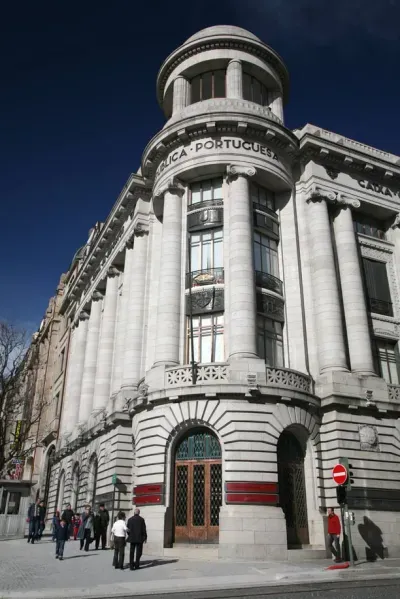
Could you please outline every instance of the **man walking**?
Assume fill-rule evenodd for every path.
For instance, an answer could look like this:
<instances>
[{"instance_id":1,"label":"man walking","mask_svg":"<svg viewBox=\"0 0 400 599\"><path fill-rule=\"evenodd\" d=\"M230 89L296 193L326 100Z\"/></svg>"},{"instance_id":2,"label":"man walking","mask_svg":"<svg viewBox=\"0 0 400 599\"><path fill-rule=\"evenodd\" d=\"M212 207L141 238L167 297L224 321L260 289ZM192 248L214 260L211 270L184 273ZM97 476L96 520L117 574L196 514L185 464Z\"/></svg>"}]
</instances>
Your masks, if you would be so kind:
<instances>
[{"instance_id":1,"label":"man walking","mask_svg":"<svg viewBox=\"0 0 400 599\"><path fill-rule=\"evenodd\" d=\"M42 502L38 499L36 503L31 504L28 510L28 515L29 529L28 542L34 544L34 541L39 539L39 531L41 526L44 522L45 518L45 510Z\"/></svg>"},{"instance_id":2,"label":"man walking","mask_svg":"<svg viewBox=\"0 0 400 599\"><path fill-rule=\"evenodd\" d=\"M97 512L95 519L95 549L98 550L101 538L101 544L102 550L106 550L107 536L107 531L110 519L108 510L105 507L104 503L99 505L98 514Z\"/></svg>"},{"instance_id":3,"label":"man walking","mask_svg":"<svg viewBox=\"0 0 400 599\"><path fill-rule=\"evenodd\" d=\"M132 570L139 569L143 548L143 543L147 542L147 534L145 520L140 515L140 510L136 508L133 516L129 519L127 524L128 532L128 541L130 544L130 569ZM136 554L136 560L135 557L135 552Z\"/></svg>"},{"instance_id":4,"label":"man walking","mask_svg":"<svg viewBox=\"0 0 400 599\"><path fill-rule=\"evenodd\" d=\"M74 515L74 511L73 511L70 503L66 505L66 509L62 512L61 519L65 521L67 525L68 533L68 540L73 533L72 528L72 523Z\"/></svg>"},{"instance_id":5,"label":"man walking","mask_svg":"<svg viewBox=\"0 0 400 599\"><path fill-rule=\"evenodd\" d=\"M330 550L335 558L335 562L340 562L341 560L340 543L341 525L339 517L335 513L333 508L328 508L328 546Z\"/></svg>"}]
</instances>

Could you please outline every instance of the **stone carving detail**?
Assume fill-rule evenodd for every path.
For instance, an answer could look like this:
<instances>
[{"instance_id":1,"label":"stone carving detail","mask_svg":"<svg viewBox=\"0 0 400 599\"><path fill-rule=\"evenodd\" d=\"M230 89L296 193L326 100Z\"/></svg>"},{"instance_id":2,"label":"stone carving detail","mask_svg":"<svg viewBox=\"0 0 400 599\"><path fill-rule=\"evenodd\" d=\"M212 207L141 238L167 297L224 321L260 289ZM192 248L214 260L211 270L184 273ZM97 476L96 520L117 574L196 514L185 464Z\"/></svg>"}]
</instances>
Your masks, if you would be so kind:
<instances>
[{"instance_id":1,"label":"stone carving detail","mask_svg":"<svg viewBox=\"0 0 400 599\"><path fill-rule=\"evenodd\" d=\"M392 229L400 228L400 213L397 213L394 220L393 224L391 226Z\"/></svg>"},{"instance_id":2,"label":"stone carving detail","mask_svg":"<svg viewBox=\"0 0 400 599\"><path fill-rule=\"evenodd\" d=\"M183 196L185 192L185 188L183 184L176 177L172 177L159 189L154 193L154 198L159 198L167 192L178 195Z\"/></svg>"},{"instance_id":3,"label":"stone carving detail","mask_svg":"<svg viewBox=\"0 0 400 599\"><path fill-rule=\"evenodd\" d=\"M221 225L223 224L223 208L208 208L202 210L194 211L188 214L187 221L187 227L189 231L195 228L204 228L202 227Z\"/></svg>"},{"instance_id":4,"label":"stone carving detail","mask_svg":"<svg viewBox=\"0 0 400 599\"><path fill-rule=\"evenodd\" d=\"M393 401L397 401L400 402L400 386L398 385L388 385L388 390L389 400Z\"/></svg>"},{"instance_id":5,"label":"stone carving detail","mask_svg":"<svg viewBox=\"0 0 400 599\"><path fill-rule=\"evenodd\" d=\"M253 167L244 166L236 165L228 165L227 168L227 173L228 177L234 177L239 176L252 177L256 175L256 169Z\"/></svg>"},{"instance_id":6,"label":"stone carving detail","mask_svg":"<svg viewBox=\"0 0 400 599\"><path fill-rule=\"evenodd\" d=\"M97 290L95 290L92 295L91 298L92 301L98 301L102 299L103 299L103 294Z\"/></svg>"},{"instance_id":7,"label":"stone carving detail","mask_svg":"<svg viewBox=\"0 0 400 599\"><path fill-rule=\"evenodd\" d=\"M282 387L291 388L295 390L303 391L308 393L312 393L312 381L310 377L297 372L285 369L272 368L266 367L266 381L267 385L274 385Z\"/></svg>"},{"instance_id":8,"label":"stone carving detail","mask_svg":"<svg viewBox=\"0 0 400 599\"><path fill-rule=\"evenodd\" d=\"M368 451L379 451L379 439L376 427L369 425L359 425L359 433L361 450Z\"/></svg>"},{"instance_id":9,"label":"stone carving detail","mask_svg":"<svg viewBox=\"0 0 400 599\"><path fill-rule=\"evenodd\" d=\"M189 295L186 296L186 314L190 315L190 300L192 303L192 314L199 314L216 311L224 311L224 290L211 287L198 292L193 292Z\"/></svg>"},{"instance_id":10,"label":"stone carving detail","mask_svg":"<svg viewBox=\"0 0 400 599\"><path fill-rule=\"evenodd\" d=\"M211 364L209 365L199 365L197 369L197 383L200 384L227 382L228 380L228 365L221 365ZM191 366L184 366L168 369L166 372L166 386L168 387L192 385L192 370Z\"/></svg>"},{"instance_id":11,"label":"stone carving detail","mask_svg":"<svg viewBox=\"0 0 400 599\"><path fill-rule=\"evenodd\" d=\"M326 171L329 177L333 180L335 180L338 176L339 175L339 171L335 169L332 168L330 169L327 168Z\"/></svg>"},{"instance_id":12,"label":"stone carving detail","mask_svg":"<svg viewBox=\"0 0 400 599\"><path fill-rule=\"evenodd\" d=\"M270 317L281 322L284 322L284 302L278 298L268 295L264 293L257 293L256 299L257 307L257 311L269 316Z\"/></svg>"},{"instance_id":13,"label":"stone carving detail","mask_svg":"<svg viewBox=\"0 0 400 599\"><path fill-rule=\"evenodd\" d=\"M318 202L324 200L326 200L339 205L348 206L355 208L359 208L361 204L359 200L349 197L339 192L324 188L320 186L313 185L310 192L307 194L306 201L309 202Z\"/></svg>"},{"instance_id":14,"label":"stone carving detail","mask_svg":"<svg viewBox=\"0 0 400 599\"><path fill-rule=\"evenodd\" d=\"M137 400L143 402L141 403L145 403L147 402L149 386L145 381L141 381L138 386L138 391Z\"/></svg>"}]
</instances>

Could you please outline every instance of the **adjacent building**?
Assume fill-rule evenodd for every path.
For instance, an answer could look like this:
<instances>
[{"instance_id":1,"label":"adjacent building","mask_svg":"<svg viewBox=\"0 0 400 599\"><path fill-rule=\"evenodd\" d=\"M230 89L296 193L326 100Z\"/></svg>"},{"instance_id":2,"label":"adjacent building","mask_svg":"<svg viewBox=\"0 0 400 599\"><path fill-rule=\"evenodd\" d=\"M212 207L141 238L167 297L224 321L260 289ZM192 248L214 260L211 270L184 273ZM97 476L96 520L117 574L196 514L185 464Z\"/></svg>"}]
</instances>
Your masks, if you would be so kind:
<instances>
[{"instance_id":1,"label":"adjacent building","mask_svg":"<svg viewBox=\"0 0 400 599\"><path fill-rule=\"evenodd\" d=\"M238 27L216 26L196 33L165 60L156 79L158 99L167 121L144 149L140 170L130 176L105 222L96 225L67 275L59 308L66 330L58 339L59 363L67 364L65 383L60 387L61 424L57 444L48 470L50 510L70 502L78 509L86 502L111 504L116 482L115 507L129 510L139 505L148 524L148 553L159 554L176 543L206 543L218 545L219 556L255 559L286 559L294 549L325 548L325 509L337 503L331 470L341 457L350 459L354 481L349 502L357 517L352 539L359 556L371 551L400 556L400 392L398 346L400 331L400 158L309 124L292 132L285 126L283 108L288 97L288 72L276 52L251 33Z\"/></svg>"}]
</instances>

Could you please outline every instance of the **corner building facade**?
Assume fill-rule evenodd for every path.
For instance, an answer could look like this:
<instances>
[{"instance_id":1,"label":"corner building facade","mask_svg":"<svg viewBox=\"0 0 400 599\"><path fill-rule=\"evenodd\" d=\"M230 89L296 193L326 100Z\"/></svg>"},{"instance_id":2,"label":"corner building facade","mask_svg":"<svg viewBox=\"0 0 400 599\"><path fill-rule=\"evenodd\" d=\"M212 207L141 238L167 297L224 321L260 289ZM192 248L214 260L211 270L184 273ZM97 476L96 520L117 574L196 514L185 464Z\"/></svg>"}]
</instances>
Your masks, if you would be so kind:
<instances>
[{"instance_id":1,"label":"corner building facade","mask_svg":"<svg viewBox=\"0 0 400 599\"><path fill-rule=\"evenodd\" d=\"M51 469L53 507L72 499L75 508L86 502L111 501L113 473L118 475L117 508L140 507L148 525L148 552L160 555L175 543L217 543L220 556L254 559L287 559L293 549L325 549L325 509L337 502L330 469L343 456L351 461L355 480L349 501L357 516L353 543L360 556L371 550L371 531L380 531L382 552L400 556L400 395L397 354L400 318L399 271L399 158L310 125L292 132L284 126L283 110L288 90L288 73L279 56L252 33L236 27L216 26L195 34L165 60L157 79L158 99L167 119L164 128L146 145L140 170L129 178L110 214L85 247L80 268L65 288L63 310L70 325L69 351L60 436Z\"/></svg>"}]
</instances>

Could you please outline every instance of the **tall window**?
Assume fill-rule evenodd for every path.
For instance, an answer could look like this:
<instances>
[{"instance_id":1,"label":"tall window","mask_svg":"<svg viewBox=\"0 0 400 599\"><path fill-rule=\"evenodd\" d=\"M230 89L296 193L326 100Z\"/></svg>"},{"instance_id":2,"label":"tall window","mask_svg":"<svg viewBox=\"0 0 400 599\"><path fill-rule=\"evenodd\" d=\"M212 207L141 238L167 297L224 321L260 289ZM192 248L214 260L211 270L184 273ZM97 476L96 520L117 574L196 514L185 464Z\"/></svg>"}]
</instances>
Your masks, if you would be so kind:
<instances>
[{"instance_id":1,"label":"tall window","mask_svg":"<svg viewBox=\"0 0 400 599\"><path fill-rule=\"evenodd\" d=\"M224 362L224 318L223 314L208 315L193 317L194 360L198 363L203 363ZM187 320L187 350L188 362L190 362L192 357L191 348L191 336L190 317Z\"/></svg>"},{"instance_id":2,"label":"tall window","mask_svg":"<svg viewBox=\"0 0 400 599\"><path fill-rule=\"evenodd\" d=\"M274 320L258 315L257 316L257 351L260 358L265 360L267 365L273 367L282 367L284 363L283 356L283 339L282 324Z\"/></svg>"},{"instance_id":3,"label":"tall window","mask_svg":"<svg viewBox=\"0 0 400 599\"><path fill-rule=\"evenodd\" d=\"M222 185L223 181L221 176L210 180L205 180L193 183L191 186L190 204L196 204L208 201L215 200L222 200Z\"/></svg>"},{"instance_id":4,"label":"tall window","mask_svg":"<svg viewBox=\"0 0 400 599\"><path fill-rule=\"evenodd\" d=\"M381 373L386 382L390 384L398 385L400 380L399 374L400 370L400 359L397 344L390 342L381 340L377 340L377 349Z\"/></svg>"},{"instance_id":5,"label":"tall window","mask_svg":"<svg viewBox=\"0 0 400 599\"><path fill-rule=\"evenodd\" d=\"M256 208L263 209L261 208L266 208L274 212L275 208L274 193L252 182L250 186L250 191L251 199Z\"/></svg>"},{"instance_id":6,"label":"tall window","mask_svg":"<svg viewBox=\"0 0 400 599\"><path fill-rule=\"evenodd\" d=\"M222 69L204 73L195 77L191 81L191 104L213 98L221 98L226 96L225 82L226 74L225 70Z\"/></svg>"},{"instance_id":7,"label":"tall window","mask_svg":"<svg viewBox=\"0 0 400 599\"><path fill-rule=\"evenodd\" d=\"M393 316L393 311L389 286L386 263L363 257L363 264L367 289L370 311L376 313L388 316Z\"/></svg>"},{"instance_id":8,"label":"tall window","mask_svg":"<svg viewBox=\"0 0 400 599\"><path fill-rule=\"evenodd\" d=\"M190 235L191 272L220 268L223 268L223 232L220 228L216 230L194 233Z\"/></svg>"},{"instance_id":9,"label":"tall window","mask_svg":"<svg viewBox=\"0 0 400 599\"><path fill-rule=\"evenodd\" d=\"M385 232L385 228L383 223L367 215L357 214L355 216L354 227L356 232L359 233L370 236L380 239L385 239L386 235Z\"/></svg>"},{"instance_id":10,"label":"tall window","mask_svg":"<svg viewBox=\"0 0 400 599\"><path fill-rule=\"evenodd\" d=\"M255 270L279 277L277 242L274 240L254 230L253 236L254 254L254 262Z\"/></svg>"},{"instance_id":11,"label":"tall window","mask_svg":"<svg viewBox=\"0 0 400 599\"><path fill-rule=\"evenodd\" d=\"M266 87L257 79L249 74L243 73L243 97L244 99L264 106L268 104L268 93Z\"/></svg>"}]
</instances>

